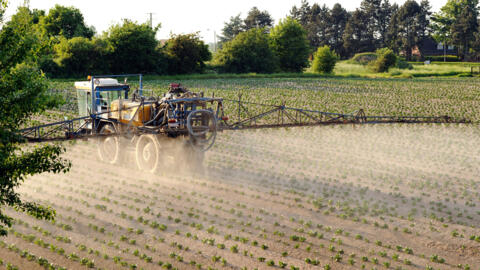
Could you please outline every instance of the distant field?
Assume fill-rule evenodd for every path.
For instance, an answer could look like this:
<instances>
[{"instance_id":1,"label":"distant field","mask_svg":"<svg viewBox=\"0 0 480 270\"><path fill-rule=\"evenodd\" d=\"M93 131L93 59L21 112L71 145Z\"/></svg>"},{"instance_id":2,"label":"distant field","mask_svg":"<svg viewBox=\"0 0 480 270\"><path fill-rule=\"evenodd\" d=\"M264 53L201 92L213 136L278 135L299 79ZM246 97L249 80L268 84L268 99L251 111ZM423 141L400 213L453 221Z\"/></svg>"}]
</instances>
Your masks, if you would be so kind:
<instances>
[{"instance_id":1,"label":"distant field","mask_svg":"<svg viewBox=\"0 0 480 270\"><path fill-rule=\"evenodd\" d=\"M446 115L461 119L465 118L474 122L480 122L480 78L433 78L411 79L379 79L345 78L253 78L221 79L189 79L177 80L173 78L166 79L155 77L147 77L143 88L150 89L160 95L165 92L171 82L179 82L191 90L199 92L203 91L207 95L213 95L230 99L237 99L241 92L243 100L272 104L281 104L284 100L287 106L308 108L331 112L349 113L363 108L368 115L421 116L441 116ZM52 88L61 90L67 98L71 109L75 110L76 99L73 89L73 81L53 81ZM132 89L136 87L133 81Z\"/></svg>"},{"instance_id":2,"label":"distant field","mask_svg":"<svg viewBox=\"0 0 480 270\"><path fill-rule=\"evenodd\" d=\"M412 77L445 76L468 75L471 71L471 66L478 66L478 63L466 63L462 62L454 63L433 62L427 65L423 63L412 63L413 69L404 69L392 68L386 73L374 73L366 67L358 64L353 64L346 61L340 61L336 66L334 71L335 75L342 76L353 76L376 77Z\"/></svg>"}]
</instances>

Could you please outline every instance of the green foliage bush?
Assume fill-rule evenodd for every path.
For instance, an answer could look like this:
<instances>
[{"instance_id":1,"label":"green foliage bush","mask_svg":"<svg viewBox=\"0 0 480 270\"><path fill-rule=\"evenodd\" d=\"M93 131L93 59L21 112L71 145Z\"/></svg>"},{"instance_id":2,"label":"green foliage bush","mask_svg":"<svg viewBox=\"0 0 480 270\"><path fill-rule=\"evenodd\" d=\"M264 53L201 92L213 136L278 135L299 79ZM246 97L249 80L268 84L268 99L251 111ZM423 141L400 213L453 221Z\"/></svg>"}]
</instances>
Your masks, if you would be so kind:
<instances>
[{"instance_id":1,"label":"green foliage bush","mask_svg":"<svg viewBox=\"0 0 480 270\"><path fill-rule=\"evenodd\" d=\"M55 212L52 208L32 202L24 201L17 192L20 185L27 176L48 172L58 173L68 171L71 163L59 157L65 150L59 145L42 145L29 149L22 149L20 143L25 141L19 134L18 130L24 125L31 116L44 110L56 104L47 93L48 83L43 75L38 69L30 64L35 57L33 52L40 48L34 32L28 21L18 21L4 25L0 33L0 106L1 110L0 119L0 175L0 236L8 234L5 226L10 227L12 223L12 218L8 216L2 211L6 205L20 211L25 212L39 219L52 220L55 216Z\"/></svg>"},{"instance_id":2,"label":"green foliage bush","mask_svg":"<svg viewBox=\"0 0 480 270\"><path fill-rule=\"evenodd\" d=\"M314 72L325 73L332 73L336 64L337 59L338 59L337 55L331 50L329 46L322 46L324 47L319 47L315 54L314 55L313 66L313 70Z\"/></svg>"},{"instance_id":3,"label":"green foliage bush","mask_svg":"<svg viewBox=\"0 0 480 270\"><path fill-rule=\"evenodd\" d=\"M48 55L47 55L40 57L38 63L38 68L48 76L46 77L51 77L51 78L55 77L59 77L62 72L62 68L58 65L58 63L54 61L53 57Z\"/></svg>"},{"instance_id":4,"label":"green foliage bush","mask_svg":"<svg viewBox=\"0 0 480 270\"><path fill-rule=\"evenodd\" d=\"M377 58L377 54L372 52L366 52L362 53L359 53L354 55L354 57L350 60L353 61L355 63L365 65L369 64L371 62L376 60Z\"/></svg>"},{"instance_id":5,"label":"green foliage bush","mask_svg":"<svg viewBox=\"0 0 480 270\"><path fill-rule=\"evenodd\" d=\"M269 37L264 31L264 29L252 29L245 32L240 33L231 41L224 43L222 48L215 56L214 63L220 72L231 73L249 73L253 72L258 73L271 73L277 70L278 62L269 44Z\"/></svg>"},{"instance_id":6,"label":"green foliage bush","mask_svg":"<svg viewBox=\"0 0 480 270\"><path fill-rule=\"evenodd\" d=\"M279 66L282 71L291 72L302 72L304 68L308 66L309 46L309 42L307 38L305 30L300 23L288 16L285 20L281 20L278 25L271 30L270 37L270 42L272 50L278 58L279 62Z\"/></svg>"},{"instance_id":7,"label":"green foliage bush","mask_svg":"<svg viewBox=\"0 0 480 270\"><path fill-rule=\"evenodd\" d=\"M61 36L66 38L81 37L92 38L95 32L93 28L85 26L84 18L80 10L74 7L67 7L56 4L54 8L50 9L48 15L41 18L40 22L40 26L44 29L49 36Z\"/></svg>"},{"instance_id":8,"label":"green foliage bush","mask_svg":"<svg viewBox=\"0 0 480 270\"><path fill-rule=\"evenodd\" d=\"M398 57L396 62L395 67L399 69L409 69L409 70L413 69L413 68L412 64L411 64L403 59L403 58Z\"/></svg>"},{"instance_id":9,"label":"green foliage bush","mask_svg":"<svg viewBox=\"0 0 480 270\"><path fill-rule=\"evenodd\" d=\"M440 55L436 56L425 56L425 60L440 62L442 62L444 61L444 57L443 55ZM460 60L458 56L452 55L446 55L446 62L459 62Z\"/></svg>"},{"instance_id":10,"label":"green foliage bush","mask_svg":"<svg viewBox=\"0 0 480 270\"><path fill-rule=\"evenodd\" d=\"M147 24L140 24L124 19L122 23L111 26L106 35L105 40L111 47L111 51L104 60L109 62L110 66L110 72L118 74L121 73L152 73L163 74L166 70L166 59L162 52L158 48L158 42L155 37L159 27L152 28Z\"/></svg>"},{"instance_id":11,"label":"green foliage bush","mask_svg":"<svg viewBox=\"0 0 480 270\"><path fill-rule=\"evenodd\" d=\"M373 71L378 72L388 72L389 69L395 65L397 60L397 56L395 54L391 49L387 48L381 48L376 51L377 58L369 63L369 66Z\"/></svg>"},{"instance_id":12,"label":"green foliage bush","mask_svg":"<svg viewBox=\"0 0 480 270\"><path fill-rule=\"evenodd\" d=\"M179 74L200 73L205 70L205 61L209 61L212 57L207 45L202 41L197 32L192 34L178 35L172 35L165 45L165 52L168 58L168 72L171 74Z\"/></svg>"},{"instance_id":13,"label":"green foliage bush","mask_svg":"<svg viewBox=\"0 0 480 270\"><path fill-rule=\"evenodd\" d=\"M55 71L55 67L51 66L45 67L51 71L59 73L63 76L82 76L84 77L91 74L102 74L107 73L109 68L105 58L109 52L109 46L104 40L96 39L91 40L84 37L75 37L71 39L62 38L60 42L55 47L56 57L54 60L60 69ZM45 64L52 65L52 63L46 62Z\"/></svg>"}]
</instances>

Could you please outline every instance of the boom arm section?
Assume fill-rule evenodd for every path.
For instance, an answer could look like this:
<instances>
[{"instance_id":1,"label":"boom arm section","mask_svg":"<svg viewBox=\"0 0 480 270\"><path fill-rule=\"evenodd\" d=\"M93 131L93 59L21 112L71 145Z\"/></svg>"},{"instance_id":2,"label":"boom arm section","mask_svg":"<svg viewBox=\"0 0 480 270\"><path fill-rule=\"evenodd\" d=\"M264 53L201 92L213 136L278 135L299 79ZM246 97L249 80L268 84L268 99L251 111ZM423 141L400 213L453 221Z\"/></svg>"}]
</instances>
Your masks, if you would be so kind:
<instances>
[{"instance_id":1,"label":"boom arm section","mask_svg":"<svg viewBox=\"0 0 480 270\"><path fill-rule=\"evenodd\" d=\"M237 110L236 121L229 120L218 113L213 114L215 123L214 128L219 131L226 130L256 129L269 128L311 126L349 124L369 124L392 123L471 123L467 120L463 119L458 120L447 116L369 116L361 109L355 112L347 114L325 112L316 110L288 107L284 105L271 105L235 100L224 99L224 101L233 103ZM94 115L27 128L20 131L22 136L30 142L55 141L61 141L100 136L117 136L122 134L118 133L108 135L85 132L84 127L89 123L98 117L98 115ZM149 133L149 129L139 127L134 133L142 134ZM263 109L254 113L248 107L253 105ZM189 100L178 100L169 102L172 104L182 103ZM156 133L163 133L157 130Z\"/></svg>"}]
</instances>

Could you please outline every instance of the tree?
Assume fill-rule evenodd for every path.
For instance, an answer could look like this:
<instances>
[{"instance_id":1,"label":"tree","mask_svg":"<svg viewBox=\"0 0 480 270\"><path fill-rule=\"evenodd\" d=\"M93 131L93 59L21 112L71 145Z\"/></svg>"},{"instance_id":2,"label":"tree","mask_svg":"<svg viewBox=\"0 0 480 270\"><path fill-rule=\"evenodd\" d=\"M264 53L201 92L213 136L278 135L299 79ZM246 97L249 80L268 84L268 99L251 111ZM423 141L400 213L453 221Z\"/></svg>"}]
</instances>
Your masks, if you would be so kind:
<instances>
[{"instance_id":1,"label":"tree","mask_svg":"<svg viewBox=\"0 0 480 270\"><path fill-rule=\"evenodd\" d=\"M338 54L344 56L343 38L342 36L344 32L349 16L348 12L338 3L333 6L329 13L328 20L329 27L327 29L327 37L328 43L333 50Z\"/></svg>"},{"instance_id":2,"label":"tree","mask_svg":"<svg viewBox=\"0 0 480 270\"><path fill-rule=\"evenodd\" d=\"M25 140L18 134L18 130L32 114L40 112L52 104L47 95L47 83L41 72L34 67L21 63L28 59L28 55L37 45L30 35L31 24L26 24L21 27L13 28L11 24L6 24L0 32L0 172L0 230L0 235L7 235L6 226L11 226L13 219L2 212L2 206L8 206L27 213L35 217L51 220L55 217L55 211L49 207L42 206L34 202L23 201L15 190L24 181L27 176L47 172L67 172L71 164L59 156L65 150L57 145L47 145L39 146L31 150L21 149L19 144ZM0 11L2 11L5 2L0 0Z\"/></svg>"},{"instance_id":3,"label":"tree","mask_svg":"<svg viewBox=\"0 0 480 270\"><path fill-rule=\"evenodd\" d=\"M269 37L262 28L258 29L255 28L239 34L231 41L225 43L220 51L215 55L214 62L218 67L221 72L238 73L247 73L251 72L262 73L270 73L275 71L277 67L277 60L269 44Z\"/></svg>"},{"instance_id":4,"label":"tree","mask_svg":"<svg viewBox=\"0 0 480 270\"><path fill-rule=\"evenodd\" d=\"M257 7L253 7L249 12L246 17L244 21L244 26L246 31L247 30L255 28L262 28L266 31L268 32L268 31L273 25L273 20L270 14L266 10L264 11L260 11Z\"/></svg>"},{"instance_id":5,"label":"tree","mask_svg":"<svg viewBox=\"0 0 480 270\"><path fill-rule=\"evenodd\" d=\"M432 36L434 38L437 43L442 43L444 51L444 63L446 60L446 56L447 44L451 44L451 32L450 30L453 23L453 18L448 18L450 17L446 16L441 12L434 14L431 18L432 24L431 22Z\"/></svg>"},{"instance_id":6,"label":"tree","mask_svg":"<svg viewBox=\"0 0 480 270\"><path fill-rule=\"evenodd\" d=\"M378 40L379 47L385 47L389 44L388 37L388 31L393 13L398 9L398 5L396 4L391 5L389 1L388 0L384 0L381 5L381 7L379 10L380 13L378 17L378 24L377 28L379 37L379 42Z\"/></svg>"},{"instance_id":7,"label":"tree","mask_svg":"<svg viewBox=\"0 0 480 270\"><path fill-rule=\"evenodd\" d=\"M421 6L415 0L407 0L392 17L391 26L389 30L389 35L391 39L391 43L390 46L396 51L402 51L405 55L407 61L411 60L413 47L420 47L421 43L427 34L427 28L429 20L428 18L429 14L429 6L428 1L424 1Z\"/></svg>"},{"instance_id":8,"label":"tree","mask_svg":"<svg viewBox=\"0 0 480 270\"><path fill-rule=\"evenodd\" d=\"M33 24L39 24L41 20L45 15L45 11L43 10L33 9L31 13L33 18L32 21Z\"/></svg>"},{"instance_id":9,"label":"tree","mask_svg":"<svg viewBox=\"0 0 480 270\"><path fill-rule=\"evenodd\" d=\"M431 10L431 6L428 0L422 0L420 3L420 8L421 10L417 20L418 20L418 27L419 31L418 33L418 37L420 41L418 45L417 45L421 54L422 58L424 54L424 47L423 45L426 40L431 38L431 17L432 13Z\"/></svg>"},{"instance_id":10,"label":"tree","mask_svg":"<svg viewBox=\"0 0 480 270\"><path fill-rule=\"evenodd\" d=\"M26 7L19 7L17 11L5 25L3 34L6 36L4 40L6 42L10 41L10 44L5 44L6 48L10 48L3 51L0 50L0 54L5 53L11 57L18 57L22 58L30 64L36 64L41 57L49 51L50 47L50 39L47 37L41 34L38 28L34 23L35 18L30 10ZM16 35L23 32L26 36L22 39L16 41ZM15 54L10 54L10 51L14 51L17 50L28 50L30 51L25 51L17 55ZM9 61L16 62L16 59L10 59ZM7 36L11 35L11 40Z\"/></svg>"},{"instance_id":11,"label":"tree","mask_svg":"<svg viewBox=\"0 0 480 270\"><path fill-rule=\"evenodd\" d=\"M168 69L170 74L184 74L198 72L196 73L203 72L206 64L203 62L210 60L212 56L206 44L202 41L197 32L192 34L180 35L172 35L170 39L166 42L165 51L168 58Z\"/></svg>"},{"instance_id":12,"label":"tree","mask_svg":"<svg viewBox=\"0 0 480 270\"><path fill-rule=\"evenodd\" d=\"M342 37L344 42L345 54L350 57L356 53L363 52L367 52L375 50L375 46L374 42L368 32L366 21L366 14L362 10L358 9L352 13L346 25L345 30Z\"/></svg>"},{"instance_id":13,"label":"tree","mask_svg":"<svg viewBox=\"0 0 480 270\"><path fill-rule=\"evenodd\" d=\"M310 46L313 51L318 47L323 45L328 44L328 35L330 12L329 8L325 4L322 7L315 3L311 7L307 0L302 0L300 8L293 6L290 12L290 16L301 24L306 31Z\"/></svg>"},{"instance_id":14,"label":"tree","mask_svg":"<svg viewBox=\"0 0 480 270\"><path fill-rule=\"evenodd\" d=\"M475 39L472 43L471 45L471 49L473 53L473 56L476 58L477 62L479 58L480 60L480 28L475 34Z\"/></svg>"},{"instance_id":15,"label":"tree","mask_svg":"<svg viewBox=\"0 0 480 270\"><path fill-rule=\"evenodd\" d=\"M475 39L475 34L478 30L479 23L478 22L478 0L466 0L462 1L459 1L460 4L458 8L460 13L455 18L451 26L451 35L453 43L458 46L459 50L459 54L461 59L465 59L468 53L470 45Z\"/></svg>"},{"instance_id":16,"label":"tree","mask_svg":"<svg viewBox=\"0 0 480 270\"><path fill-rule=\"evenodd\" d=\"M4 21L3 20L3 15L7 6L7 0L0 0L0 22Z\"/></svg>"},{"instance_id":17,"label":"tree","mask_svg":"<svg viewBox=\"0 0 480 270\"><path fill-rule=\"evenodd\" d=\"M238 14L238 15L234 17L230 17L230 21L224 23L224 26L222 30L222 36L219 36L220 42L221 43L227 42L233 39L235 36L244 31L245 28L244 21L240 18L241 14Z\"/></svg>"},{"instance_id":18,"label":"tree","mask_svg":"<svg viewBox=\"0 0 480 270\"><path fill-rule=\"evenodd\" d=\"M312 67L314 72L325 73L329 74L333 72L335 65L336 65L337 57L333 51L326 45L322 47L319 47L314 55L314 58Z\"/></svg>"},{"instance_id":19,"label":"tree","mask_svg":"<svg viewBox=\"0 0 480 270\"><path fill-rule=\"evenodd\" d=\"M117 24L110 27L110 28L103 38L106 40L111 47L111 51L107 58L109 62L110 71L114 73L164 73L165 59L157 48L158 42L155 37L160 25L153 28L148 24L138 24L129 20L124 20L121 24Z\"/></svg>"},{"instance_id":20,"label":"tree","mask_svg":"<svg viewBox=\"0 0 480 270\"><path fill-rule=\"evenodd\" d=\"M478 30L478 23L477 19L478 15L478 0L448 0L446 4L442 7L440 11L436 13L432 17L432 27L434 35L433 36L438 42L442 42L446 46L447 42L451 42L459 48L459 53L462 59L468 54L468 49L470 45L475 39L475 34Z\"/></svg>"},{"instance_id":21,"label":"tree","mask_svg":"<svg viewBox=\"0 0 480 270\"><path fill-rule=\"evenodd\" d=\"M290 17L280 21L279 24L272 29L270 35L271 48L279 60L279 65L281 70L289 72L301 72L304 68L308 66L309 46L306 36L306 32L298 22Z\"/></svg>"},{"instance_id":22,"label":"tree","mask_svg":"<svg viewBox=\"0 0 480 270\"><path fill-rule=\"evenodd\" d=\"M376 37L379 32L379 23L381 11L381 0L364 0L361 2L360 9L364 15L364 19L363 23L365 24L366 28L366 33L363 35L368 39L372 40L372 43L376 46L377 40L376 42Z\"/></svg>"},{"instance_id":23,"label":"tree","mask_svg":"<svg viewBox=\"0 0 480 270\"><path fill-rule=\"evenodd\" d=\"M294 5L290 11L290 17L297 21L304 27L305 27L311 22L312 18L312 7L310 7L310 5L307 0L302 0L300 8L295 7Z\"/></svg>"},{"instance_id":24,"label":"tree","mask_svg":"<svg viewBox=\"0 0 480 270\"><path fill-rule=\"evenodd\" d=\"M367 27L367 31L365 36L372 40L376 48L380 47L384 47L387 43L387 37L388 29L391 19L392 14L396 6L392 6L388 0L362 0L360 10L364 11L365 17L365 23Z\"/></svg>"},{"instance_id":25,"label":"tree","mask_svg":"<svg viewBox=\"0 0 480 270\"><path fill-rule=\"evenodd\" d=\"M329 23L330 14L330 10L326 5L320 6L318 4L314 4L311 8L307 23L304 26L307 32L307 37L310 43L312 49L314 53L317 47L329 44L328 43L328 31L330 27Z\"/></svg>"},{"instance_id":26,"label":"tree","mask_svg":"<svg viewBox=\"0 0 480 270\"><path fill-rule=\"evenodd\" d=\"M25 56L28 63L38 65L44 71L49 73L58 67L53 61L53 57L54 53L53 48L53 44L57 43L56 38L47 36L41 27L39 22L44 14L44 12L40 10L35 10L31 11L28 7L20 6L17 11L6 24L8 27L5 31L28 33L27 36L29 44L35 44L35 46L31 47L31 51L21 55ZM21 44L12 44L10 46L14 47L16 46L26 48L28 48Z\"/></svg>"},{"instance_id":27,"label":"tree","mask_svg":"<svg viewBox=\"0 0 480 270\"><path fill-rule=\"evenodd\" d=\"M51 36L63 36L67 38L71 38L79 36L89 38L93 37L95 33L94 29L90 28L85 25L84 18L82 14L79 9L72 7L67 7L56 4L54 8L50 9L47 16L42 17L41 23L46 32Z\"/></svg>"},{"instance_id":28,"label":"tree","mask_svg":"<svg viewBox=\"0 0 480 270\"><path fill-rule=\"evenodd\" d=\"M59 65L62 70L59 72L64 76L83 76L85 77L90 74L104 74L109 72L109 68L107 59L107 55L110 49L106 41L99 39L95 39L91 40L84 37L75 37L71 39L62 38L60 42L55 45L56 58L55 62Z\"/></svg>"}]
</instances>

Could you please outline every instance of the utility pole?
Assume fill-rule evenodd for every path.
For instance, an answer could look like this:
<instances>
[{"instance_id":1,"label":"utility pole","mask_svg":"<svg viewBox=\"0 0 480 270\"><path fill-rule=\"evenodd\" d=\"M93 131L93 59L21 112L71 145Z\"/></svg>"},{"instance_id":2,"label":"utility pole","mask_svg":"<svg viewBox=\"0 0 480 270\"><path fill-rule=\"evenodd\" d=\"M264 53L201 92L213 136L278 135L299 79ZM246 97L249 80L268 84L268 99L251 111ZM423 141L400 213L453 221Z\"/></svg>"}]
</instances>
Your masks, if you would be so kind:
<instances>
[{"instance_id":1,"label":"utility pole","mask_svg":"<svg viewBox=\"0 0 480 270\"><path fill-rule=\"evenodd\" d=\"M216 36L216 32L214 29L214 52L218 51L217 50L217 41Z\"/></svg>"},{"instance_id":2,"label":"utility pole","mask_svg":"<svg viewBox=\"0 0 480 270\"><path fill-rule=\"evenodd\" d=\"M216 31L215 29L211 29L209 28L205 30L209 31L213 31L214 37L213 52L216 52L217 50L217 40Z\"/></svg>"},{"instance_id":3,"label":"utility pole","mask_svg":"<svg viewBox=\"0 0 480 270\"><path fill-rule=\"evenodd\" d=\"M146 14L150 15L149 16L149 20L150 26L153 30L153 14L155 13L150 13L152 12Z\"/></svg>"}]
</instances>

